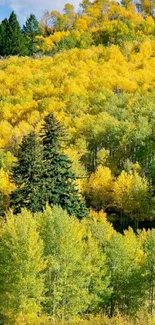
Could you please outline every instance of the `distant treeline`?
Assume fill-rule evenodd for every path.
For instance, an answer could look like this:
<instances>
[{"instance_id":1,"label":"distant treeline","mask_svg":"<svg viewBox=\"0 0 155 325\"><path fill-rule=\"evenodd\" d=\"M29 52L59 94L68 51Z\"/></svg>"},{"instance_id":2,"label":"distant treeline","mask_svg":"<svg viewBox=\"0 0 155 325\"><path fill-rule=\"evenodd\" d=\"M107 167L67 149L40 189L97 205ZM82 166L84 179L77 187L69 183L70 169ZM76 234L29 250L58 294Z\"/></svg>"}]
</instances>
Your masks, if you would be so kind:
<instances>
[{"instance_id":1,"label":"distant treeline","mask_svg":"<svg viewBox=\"0 0 155 325\"><path fill-rule=\"evenodd\" d=\"M154 40L155 36L154 9L154 1L141 1L133 2L129 0L123 0L123 2L95 0L92 2L88 0L83 0L80 5L80 10L76 13L74 6L68 3L64 6L62 13L55 10L45 12L40 21L38 21L33 13L27 19L25 25L21 28L15 13L13 11L8 19L4 19L0 25L0 55L5 57L10 55L31 56L39 52L41 54L52 55L63 50L68 50L74 48L79 48L86 49L93 45L101 45L108 46L114 43L122 48L126 42L132 42L135 46L142 42L146 39L150 38Z\"/></svg>"}]
</instances>

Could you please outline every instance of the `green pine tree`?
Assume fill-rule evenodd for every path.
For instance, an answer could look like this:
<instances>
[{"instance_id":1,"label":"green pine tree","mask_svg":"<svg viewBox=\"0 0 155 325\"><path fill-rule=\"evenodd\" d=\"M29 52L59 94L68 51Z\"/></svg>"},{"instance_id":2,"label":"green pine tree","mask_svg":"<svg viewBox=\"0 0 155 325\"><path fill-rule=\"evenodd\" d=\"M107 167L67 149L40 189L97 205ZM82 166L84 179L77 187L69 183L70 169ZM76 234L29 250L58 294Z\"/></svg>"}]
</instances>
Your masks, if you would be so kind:
<instances>
[{"instance_id":1,"label":"green pine tree","mask_svg":"<svg viewBox=\"0 0 155 325\"><path fill-rule=\"evenodd\" d=\"M17 165L13 169L13 174L12 178L17 187L15 191L12 193L11 200L11 207L13 207L15 213L20 212L22 207L27 207L31 212L41 211L43 206L43 187L42 176L41 178L43 168L42 161L42 153L39 142L35 133L36 132L31 132L29 135L24 137L19 149L18 156L18 161Z\"/></svg>"},{"instance_id":2,"label":"green pine tree","mask_svg":"<svg viewBox=\"0 0 155 325\"><path fill-rule=\"evenodd\" d=\"M28 47L29 55L32 55L38 51L37 44L38 46L38 40L37 42L36 36L40 35L41 34L41 30L39 24L39 23L36 18L35 15L31 14L29 18L27 19L26 23L23 27L23 32L25 36L27 47Z\"/></svg>"},{"instance_id":3,"label":"green pine tree","mask_svg":"<svg viewBox=\"0 0 155 325\"><path fill-rule=\"evenodd\" d=\"M44 169L44 175L46 191L45 197L45 201L52 205L60 205L64 209L66 209L69 214L77 216L78 218L82 218L87 215L88 212L84 203L80 197L75 185L75 181L76 177L71 170L71 162L68 157L60 152L61 147L60 144L60 140L63 136L62 130L58 122L54 117L51 112L49 115L45 117L45 122L43 127L41 136L43 141Z\"/></svg>"},{"instance_id":4,"label":"green pine tree","mask_svg":"<svg viewBox=\"0 0 155 325\"><path fill-rule=\"evenodd\" d=\"M7 38L8 22L8 21L9 20L5 19L1 22L0 27L0 54L1 56L5 56L6 54Z\"/></svg>"},{"instance_id":5,"label":"green pine tree","mask_svg":"<svg viewBox=\"0 0 155 325\"><path fill-rule=\"evenodd\" d=\"M13 11L10 16L8 22L8 23L6 26L6 37L4 51L4 55L18 55L23 56L28 54L28 51L25 40L15 13Z\"/></svg>"}]
</instances>

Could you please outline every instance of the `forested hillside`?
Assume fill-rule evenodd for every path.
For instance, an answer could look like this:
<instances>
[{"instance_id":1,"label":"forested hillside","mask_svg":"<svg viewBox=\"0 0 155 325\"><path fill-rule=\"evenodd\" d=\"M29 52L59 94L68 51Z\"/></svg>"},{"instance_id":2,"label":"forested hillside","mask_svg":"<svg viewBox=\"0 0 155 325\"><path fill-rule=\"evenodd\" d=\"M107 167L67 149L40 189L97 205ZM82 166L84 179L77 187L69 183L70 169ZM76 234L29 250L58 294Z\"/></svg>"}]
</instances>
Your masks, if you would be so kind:
<instances>
[{"instance_id":1,"label":"forested hillside","mask_svg":"<svg viewBox=\"0 0 155 325\"><path fill-rule=\"evenodd\" d=\"M79 179L80 189L83 193L88 207L92 207L96 210L104 209L110 217L111 213L115 219L121 220L121 215L126 219L139 221L147 219L152 220L154 214L153 209L155 177L154 136L154 99L155 61L154 57L155 41L149 39L140 45L138 50L131 44L126 44L123 50L116 45L105 47L100 46L87 49L74 49L60 53L52 57L44 57L37 59L12 57L6 60L0 60L0 72L1 85L0 94L1 98L0 107L0 135L1 157L1 188L2 204L1 208L4 212L8 206L8 197L14 185L8 179L8 173L15 162L19 145L23 136L34 130L39 133L44 117L52 111L65 130L65 140L63 144L63 150L73 162L73 169Z\"/></svg>"},{"instance_id":2,"label":"forested hillside","mask_svg":"<svg viewBox=\"0 0 155 325\"><path fill-rule=\"evenodd\" d=\"M14 12L0 24L0 215L0 325L23 324L30 325L65 324L97 325L155 324L154 312L155 268L155 210L154 206L155 200L155 37L154 2L147 0L135 3L125 0L120 4L114 1L98 0L93 1L83 0L78 14L71 4L66 4L62 13L55 11L45 13L39 23L33 13L21 28Z\"/></svg>"}]
</instances>

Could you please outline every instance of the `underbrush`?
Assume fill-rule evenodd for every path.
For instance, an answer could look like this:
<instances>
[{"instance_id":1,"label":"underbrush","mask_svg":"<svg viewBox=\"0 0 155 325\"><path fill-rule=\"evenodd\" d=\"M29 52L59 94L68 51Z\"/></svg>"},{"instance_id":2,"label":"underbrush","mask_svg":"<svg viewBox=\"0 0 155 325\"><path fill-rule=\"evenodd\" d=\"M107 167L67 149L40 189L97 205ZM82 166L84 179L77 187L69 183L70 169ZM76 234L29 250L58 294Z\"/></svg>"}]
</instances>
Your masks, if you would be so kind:
<instances>
[{"instance_id":1,"label":"underbrush","mask_svg":"<svg viewBox=\"0 0 155 325\"><path fill-rule=\"evenodd\" d=\"M45 316L39 317L36 320L36 317L31 314L27 315L19 315L16 320L16 325L23 325L21 324L30 325L155 325L155 315L153 316L144 313L140 313L140 314L134 317L135 318L130 318L124 317L119 315L112 318L105 316L90 317L86 319L79 319L67 321L61 320L61 321L53 319L50 319Z\"/></svg>"}]
</instances>

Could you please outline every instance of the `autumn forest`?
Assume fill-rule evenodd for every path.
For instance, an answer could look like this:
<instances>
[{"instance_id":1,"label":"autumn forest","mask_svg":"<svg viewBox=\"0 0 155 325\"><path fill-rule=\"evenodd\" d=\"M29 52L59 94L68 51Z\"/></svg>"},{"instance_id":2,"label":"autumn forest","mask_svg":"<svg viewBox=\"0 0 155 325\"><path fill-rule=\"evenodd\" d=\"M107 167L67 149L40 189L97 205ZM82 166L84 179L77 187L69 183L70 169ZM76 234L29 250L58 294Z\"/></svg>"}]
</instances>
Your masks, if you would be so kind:
<instances>
[{"instance_id":1,"label":"autumn forest","mask_svg":"<svg viewBox=\"0 0 155 325\"><path fill-rule=\"evenodd\" d=\"M0 269L0 325L155 325L155 319L155 105L155 2L151 0L143 0L135 2L124 0L120 3L107 0L83 0L77 12L72 4L67 3L62 11L45 12L40 21L32 13L22 28L14 12L0 23Z\"/></svg>"}]
</instances>

